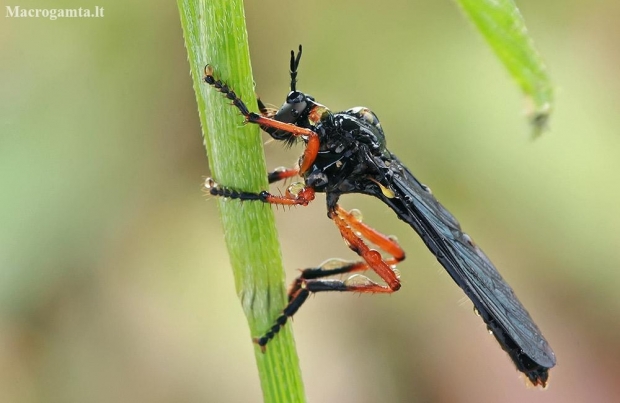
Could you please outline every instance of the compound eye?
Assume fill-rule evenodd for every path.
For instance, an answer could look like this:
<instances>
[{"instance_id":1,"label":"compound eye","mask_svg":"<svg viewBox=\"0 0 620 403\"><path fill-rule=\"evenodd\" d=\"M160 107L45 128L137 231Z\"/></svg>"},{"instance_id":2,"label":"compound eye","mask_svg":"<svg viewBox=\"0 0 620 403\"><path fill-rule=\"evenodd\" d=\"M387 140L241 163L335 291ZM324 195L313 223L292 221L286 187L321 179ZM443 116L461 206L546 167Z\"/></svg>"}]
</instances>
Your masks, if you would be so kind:
<instances>
[{"instance_id":1,"label":"compound eye","mask_svg":"<svg viewBox=\"0 0 620 403\"><path fill-rule=\"evenodd\" d=\"M292 103L288 102L284 104L276 114L275 119L281 122L286 123L295 123L299 116L303 113L307 106L306 102L302 100L298 101L300 102Z\"/></svg>"}]
</instances>

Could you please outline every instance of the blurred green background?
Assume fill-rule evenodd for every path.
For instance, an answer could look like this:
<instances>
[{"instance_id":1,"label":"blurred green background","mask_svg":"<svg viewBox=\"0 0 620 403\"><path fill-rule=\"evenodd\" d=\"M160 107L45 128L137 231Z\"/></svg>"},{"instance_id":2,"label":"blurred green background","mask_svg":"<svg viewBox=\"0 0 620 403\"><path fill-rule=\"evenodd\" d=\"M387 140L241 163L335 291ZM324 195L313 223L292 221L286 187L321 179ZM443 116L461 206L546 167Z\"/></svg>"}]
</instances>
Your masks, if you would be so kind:
<instances>
[{"instance_id":1,"label":"blurred green background","mask_svg":"<svg viewBox=\"0 0 620 403\"><path fill-rule=\"evenodd\" d=\"M343 207L362 209L366 222L399 238L409 257L401 266L403 290L391 296L322 295L311 299L295 318L294 327L308 399L314 402L603 402L620 400L620 189L620 148L619 3L611 1L518 1L519 6L557 87L551 131L534 141L524 115L524 98L494 55L452 1L262 1L247 1L246 12L256 89L262 98L278 107L288 91L288 53L300 43L305 45L298 86L335 110L364 104L378 113L392 149L456 216L497 265L548 338L559 359L547 391L529 388L472 310L472 306L408 226L400 222L388 208L370 197L346 196ZM0 30L0 402L258 402L261 398L250 337L234 288L215 203L200 191L202 178L209 176L176 3L104 1L104 19L2 19ZM312 206L276 212L288 279L295 277L295 269L315 265L330 257L354 258L326 217L322 196ZM300 152L272 142L265 145L269 167L294 164ZM53 7L91 7L97 3L58 1ZM21 7L51 7L49 2L33 1Z\"/></svg>"}]
</instances>

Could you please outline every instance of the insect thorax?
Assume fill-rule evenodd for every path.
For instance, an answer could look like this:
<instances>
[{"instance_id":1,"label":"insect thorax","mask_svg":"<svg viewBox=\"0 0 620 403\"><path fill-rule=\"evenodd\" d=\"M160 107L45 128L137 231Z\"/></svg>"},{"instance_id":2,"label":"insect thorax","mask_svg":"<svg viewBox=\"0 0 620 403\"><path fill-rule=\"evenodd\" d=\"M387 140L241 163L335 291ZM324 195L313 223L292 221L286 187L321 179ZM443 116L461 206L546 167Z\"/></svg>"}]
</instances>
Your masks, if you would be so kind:
<instances>
[{"instance_id":1,"label":"insect thorax","mask_svg":"<svg viewBox=\"0 0 620 403\"><path fill-rule=\"evenodd\" d=\"M320 149L313 165L305 176L306 184L320 192L331 191L342 193L359 192L366 178L375 176L377 170L373 160L390 154L385 147L385 138L377 117L367 108L358 107L334 114L321 121L315 128L320 138Z\"/></svg>"}]
</instances>

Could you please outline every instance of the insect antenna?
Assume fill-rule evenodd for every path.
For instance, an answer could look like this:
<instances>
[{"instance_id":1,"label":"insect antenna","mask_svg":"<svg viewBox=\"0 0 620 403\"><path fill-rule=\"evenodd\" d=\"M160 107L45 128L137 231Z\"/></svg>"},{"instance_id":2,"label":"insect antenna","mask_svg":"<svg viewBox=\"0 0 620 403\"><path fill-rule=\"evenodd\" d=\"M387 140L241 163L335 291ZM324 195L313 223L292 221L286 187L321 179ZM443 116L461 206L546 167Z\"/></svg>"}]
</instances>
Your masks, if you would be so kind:
<instances>
[{"instance_id":1,"label":"insect antenna","mask_svg":"<svg viewBox=\"0 0 620 403\"><path fill-rule=\"evenodd\" d=\"M295 54L293 50L291 52L290 68L291 84L291 92L297 91L296 90L296 85L297 79L296 81L298 67L300 62L300 60L302 53L302 46L300 43L299 47L299 51L296 57L295 58Z\"/></svg>"}]
</instances>

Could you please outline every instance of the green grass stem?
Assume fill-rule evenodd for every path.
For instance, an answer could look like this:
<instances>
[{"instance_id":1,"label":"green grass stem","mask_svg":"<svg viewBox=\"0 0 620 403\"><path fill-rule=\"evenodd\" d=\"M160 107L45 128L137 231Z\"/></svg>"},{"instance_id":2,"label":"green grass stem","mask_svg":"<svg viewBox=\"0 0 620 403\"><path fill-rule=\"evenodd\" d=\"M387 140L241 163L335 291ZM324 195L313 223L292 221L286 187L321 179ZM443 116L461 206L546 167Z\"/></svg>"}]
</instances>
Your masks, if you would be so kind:
<instances>
[{"instance_id":1,"label":"green grass stem","mask_svg":"<svg viewBox=\"0 0 620 403\"><path fill-rule=\"evenodd\" d=\"M193 83L212 175L218 183L235 189L256 192L267 188L266 170L259 128L255 125L243 125L243 119L236 108L232 107L229 100L203 82L203 69L206 64L212 65L216 76L226 83L246 102L251 110L257 110L253 85L245 20L242 0L179 0L178 4ZM250 328L248 338L261 336L270 328L286 303L285 279L273 213L270 206L259 202L243 202L218 198L218 202L237 292ZM269 344L265 354L255 345L255 355L263 394L264 402L305 402L304 390L291 327L287 324ZM215 217L208 225L216 226L218 221Z\"/></svg>"}]
</instances>

